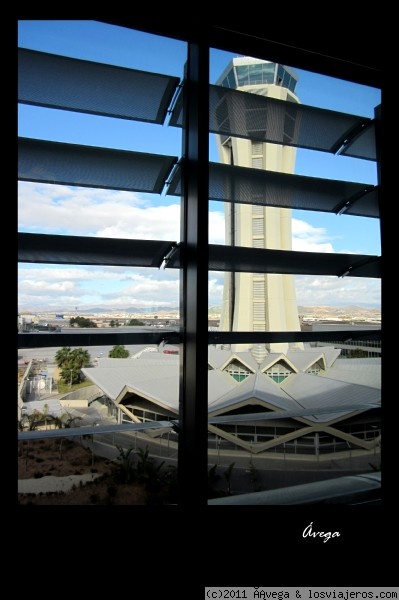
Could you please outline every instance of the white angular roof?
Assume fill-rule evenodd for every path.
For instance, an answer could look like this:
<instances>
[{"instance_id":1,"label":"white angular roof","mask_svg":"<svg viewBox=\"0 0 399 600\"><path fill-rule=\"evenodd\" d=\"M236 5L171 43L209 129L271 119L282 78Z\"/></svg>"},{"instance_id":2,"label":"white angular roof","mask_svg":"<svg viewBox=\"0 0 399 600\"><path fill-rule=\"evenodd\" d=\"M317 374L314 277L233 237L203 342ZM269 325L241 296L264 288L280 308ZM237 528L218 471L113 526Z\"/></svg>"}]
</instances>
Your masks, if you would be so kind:
<instances>
[{"instance_id":1,"label":"white angular roof","mask_svg":"<svg viewBox=\"0 0 399 600\"><path fill-rule=\"evenodd\" d=\"M352 359L340 358L334 363L333 367L324 373L319 374L322 377L356 384L360 383L366 386L381 389L381 358L372 358Z\"/></svg>"},{"instance_id":2,"label":"white angular roof","mask_svg":"<svg viewBox=\"0 0 399 600\"><path fill-rule=\"evenodd\" d=\"M336 359L340 351L330 347L309 348L303 351L289 351L287 358L280 354L269 354L259 367L250 352L236 353L209 347L209 363L215 367L206 371L208 380L208 410L211 415L218 415L231 411L235 405L263 404L266 410L301 412L315 408L315 414L305 416L306 420L314 422L327 422L355 412L378 406L381 400L381 370L380 359ZM127 392L133 392L146 399L178 413L179 399L179 356L160 353L145 353L136 359L101 359L98 367L82 369L83 373L109 397L117 403L122 402ZM261 370L278 358L294 365L300 372L292 374L280 384L276 383ZM240 360L245 364L253 366L255 372L239 383L223 369L230 359ZM320 375L313 375L302 371L324 356L333 365ZM331 413L325 412L318 414L318 410L324 411L330 407L334 409Z\"/></svg>"},{"instance_id":3,"label":"white angular roof","mask_svg":"<svg viewBox=\"0 0 399 600\"><path fill-rule=\"evenodd\" d=\"M125 386L132 388L136 388L140 385L148 386L156 396L164 392L169 392L169 384L171 380L175 381L176 393L176 399L178 399L179 371L179 365L178 361L169 361L167 357L164 361L150 361L138 359L130 361L129 359L109 359L112 360L123 360L126 365L125 367L117 366L113 368L107 367L82 368L82 372L101 389L103 390L108 397L115 401ZM170 379L167 386L164 382L165 379Z\"/></svg>"},{"instance_id":4,"label":"white angular roof","mask_svg":"<svg viewBox=\"0 0 399 600\"><path fill-rule=\"evenodd\" d=\"M255 375L250 375L234 389L228 392L213 402L209 404L209 413L214 414L222 409L231 409L232 406L255 398L261 402L258 403L265 403L282 410L287 410L297 408L297 405L281 390L280 386L276 384L267 376L258 373Z\"/></svg>"},{"instance_id":5,"label":"white angular roof","mask_svg":"<svg viewBox=\"0 0 399 600\"><path fill-rule=\"evenodd\" d=\"M328 413L312 417L306 417L308 420L326 422L332 419L336 419L347 413L354 412L354 409L348 410L346 406L358 406L360 410L365 410L365 405L380 404L381 400L381 394L380 390L368 387L368 386L330 379L305 373L300 373L295 376L288 378L281 385L282 389L294 399L298 405L306 409L316 408L337 407L343 406L342 412L338 412Z\"/></svg>"}]
</instances>

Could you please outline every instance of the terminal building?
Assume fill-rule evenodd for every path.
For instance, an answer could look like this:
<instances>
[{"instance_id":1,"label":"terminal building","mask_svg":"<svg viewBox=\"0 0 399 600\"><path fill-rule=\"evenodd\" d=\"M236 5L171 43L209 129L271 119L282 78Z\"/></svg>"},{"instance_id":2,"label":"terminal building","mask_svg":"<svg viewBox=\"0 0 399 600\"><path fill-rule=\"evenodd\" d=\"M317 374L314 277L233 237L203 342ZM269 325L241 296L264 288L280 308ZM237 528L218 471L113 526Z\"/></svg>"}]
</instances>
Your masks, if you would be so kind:
<instances>
[{"instance_id":1,"label":"terminal building","mask_svg":"<svg viewBox=\"0 0 399 600\"><path fill-rule=\"evenodd\" d=\"M370 456L379 453L381 436L380 424L381 372L379 358L350 359L340 358L340 350L332 347L306 348L302 351L292 350L285 353L269 353L261 360L251 351L235 352L210 346L208 361L208 447L232 453L246 451L263 458L294 458L311 461L352 456ZM118 422L174 421L178 419L179 375L179 356L151 348L151 352L141 352L129 359L99 359L97 368L83 368L84 374L104 392L104 402L111 400ZM177 434L161 428L145 433L153 438L167 434L170 444L177 443Z\"/></svg>"}]
</instances>

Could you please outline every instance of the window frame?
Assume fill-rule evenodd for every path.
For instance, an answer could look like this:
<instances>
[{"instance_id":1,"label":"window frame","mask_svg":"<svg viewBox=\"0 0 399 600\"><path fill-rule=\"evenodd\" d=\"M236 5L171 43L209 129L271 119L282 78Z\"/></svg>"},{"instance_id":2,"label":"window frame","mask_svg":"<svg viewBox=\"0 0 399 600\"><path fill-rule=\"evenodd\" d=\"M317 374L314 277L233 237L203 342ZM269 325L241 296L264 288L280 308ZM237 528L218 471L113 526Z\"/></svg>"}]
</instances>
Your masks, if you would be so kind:
<instances>
[{"instance_id":1,"label":"window frame","mask_svg":"<svg viewBox=\"0 0 399 600\"><path fill-rule=\"evenodd\" d=\"M211 24L199 39L199 33L184 26L184 32L176 25L154 25L142 18L120 20L106 20L102 22L180 39L188 43L188 54L185 78L183 149L184 174L182 209L181 277L180 294L181 303L180 364L179 459L178 463L179 483L179 505L201 508L207 504L208 462L208 413L207 392L203 377L208 358L208 345L216 340L223 343L240 343L240 338L246 337L245 332L217 334L208 334L207 312L208 300L208 174L209 152L208 144L209 64L209 48L232 51L260 58L268 56L271 61L294 64L298 67L372 86L382 88L382 72L370 67L312 51L267 40L243 32L231 31ZM54 344L54 338L49 334L29 334L30 347L47 347ZM116 334L109 334L110 344L139 343L137 334ZM80 345L97 345L96 334L90 336L82 334ZM343 339L344 332L331 332L327 335L317 334L317 339ZM164 339L164 332L155 332L145 337L148 342L155 343ZM253 332L250 341L264 341L267 337L260 332ZM27 347L24 343L28 335L18 334L18 347ZM292 341L305 340L307 336L288 335ZM380 155L377 161L378 180L380 184ZM380 121L379 109L376 113L377 125ZM377 126L377 141L381 135ZM74 343L68 335L68 345Z\"/></svg>"}]
</instances>

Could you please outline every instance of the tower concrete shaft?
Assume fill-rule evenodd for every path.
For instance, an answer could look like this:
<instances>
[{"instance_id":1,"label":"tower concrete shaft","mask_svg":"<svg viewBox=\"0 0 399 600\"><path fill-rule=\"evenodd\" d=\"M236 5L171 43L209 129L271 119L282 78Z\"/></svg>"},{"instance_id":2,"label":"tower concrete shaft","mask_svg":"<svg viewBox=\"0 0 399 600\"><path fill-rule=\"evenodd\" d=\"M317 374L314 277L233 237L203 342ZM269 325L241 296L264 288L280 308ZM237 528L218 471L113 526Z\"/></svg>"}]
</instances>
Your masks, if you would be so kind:
<instances>
[{"instance_id":1,"label":"tower concrete shaft","mask_svg":"<svg viewBox=\"0 0 399 600\"><path fill-rule=\"evenodd\" d=\"M225 278L220 329L226 331L299 331L300 327L293 275L278 274L226 273ZM254 204L225 203L226 244L238 246L285 250L292 250L292 210L258 205L254 197ZM240 90L289 102L300 102L294 92L297 79L293 71L277 64L250 58L234 58L217 83ZM295 172L296 148L289 146L218 135L217 142L220 161L225 164L289 173ZM266 345L267 351L286 353L290 347L304 348L302 344L275 343ZM293 135L296 126L287 111L284 122L279 124L287 134ZM233 350L250 350L251 345L234 345Z\"/></svg>"}]
</instances>

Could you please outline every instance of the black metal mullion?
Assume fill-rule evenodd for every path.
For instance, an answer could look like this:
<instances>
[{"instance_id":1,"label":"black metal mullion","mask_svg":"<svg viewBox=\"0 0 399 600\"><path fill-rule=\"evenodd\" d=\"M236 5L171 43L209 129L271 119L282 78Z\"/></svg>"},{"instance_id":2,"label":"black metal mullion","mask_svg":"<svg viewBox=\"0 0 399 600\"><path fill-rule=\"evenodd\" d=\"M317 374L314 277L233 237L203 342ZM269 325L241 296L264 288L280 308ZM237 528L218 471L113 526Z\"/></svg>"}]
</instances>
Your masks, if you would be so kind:
<instances>
[{"instance_id":1,"label":"black metal mullion","mask_svg":"<svg viewBox=\"0 0 399 600\"><path fill-rule=\"evenodd\" d=\"M207 388L208 320L208 174L209 76L209 53L207 43L188 43L188 57L186 68L184 92L183 169L182 233L180 301L182 332L180 371L179 424L178 472L179 504L185 507L204 507L207 503L207 428L208 392Z\"/></svg>"},{"instance_id":2,"label":"black metal mullion","mask_svg":"<svg viewBox=\"0 0 399 600\"><path fill-rule=\"evenodd\" d=\"M383 242L383 236L382 232L383 220L382 216L383 212L381 183L381 163L382 159L381 152L381 129L382 125L381 118L382 118L381 111L381 103L379 106L375 107L374 111L375 119L375 134L376 148L377 180L379 188L379 208L380 224L381 246Z\"/></svg>"},{"instance_id":3,"label":"black metal mullion","mask_svg":"<svg viewBox=\"0 0 399 600\"><path fill-rule=\"evenodd\" d=\"M352 340L364 341L381 339L381 329L364 329L353 330L317 331L288 331L260 332L217 332L213 331L208 333L208 338L209 344L230 344L251 343L255 344L264 343L299 342L329 342L339 341L344 342Z\"/></svg>"},{"instance_id":4,"label":"black metal mullion","mask_svg":"<svg viewBox=\"0 0 399 600\"><path fill-rule=\"evenodd\" d=\"M177 344L180 340L180 336L178 331L167 330L157 331L136 331L132 326L132 332L119 332L105 333L100 329L96 332L92 332L88 333L83 331L79 333L75 331L70 333L61 333L57 332L45 333L19 333L17 337L17 342L18 348L37 348L71 346L98 346L102 345L109 346L118 345L159 344L163 342L170 344Z\"/></svg>"}]
</instances>

